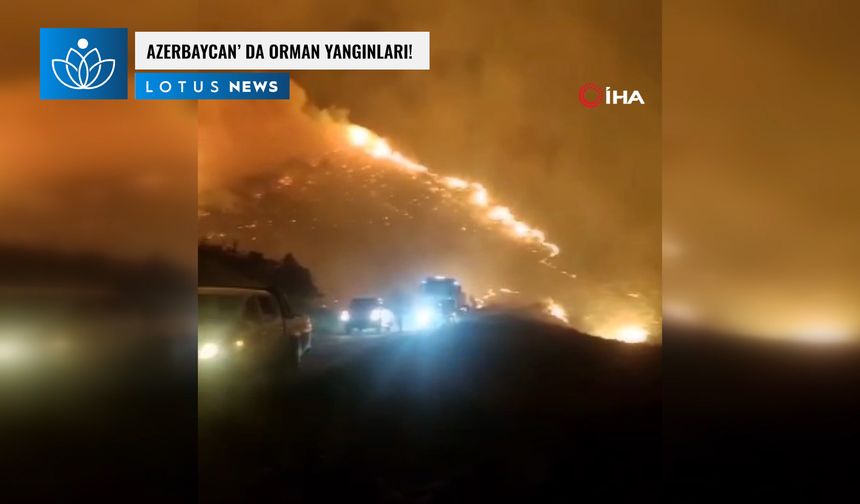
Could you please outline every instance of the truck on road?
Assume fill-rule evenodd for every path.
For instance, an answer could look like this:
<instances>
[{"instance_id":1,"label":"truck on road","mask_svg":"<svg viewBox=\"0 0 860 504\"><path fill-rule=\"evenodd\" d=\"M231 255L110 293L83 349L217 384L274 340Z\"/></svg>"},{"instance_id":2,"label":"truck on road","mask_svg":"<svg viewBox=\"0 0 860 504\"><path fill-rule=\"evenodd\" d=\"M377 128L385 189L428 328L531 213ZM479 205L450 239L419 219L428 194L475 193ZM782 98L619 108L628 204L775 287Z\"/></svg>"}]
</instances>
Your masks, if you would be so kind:
<instances>
[{"instance_id":1,"label":"truck on road","mask_svg":"<svg viewBox=\"0 0 860 504\"><path fill-rule=\"evenodd\" d=\"M421 283L417 307L415 313L415 321L418 328L427 328L458 321L469 309L465 294L459 282L454 278L438 275L424 279Z\"/></svg>"}]
</instances>

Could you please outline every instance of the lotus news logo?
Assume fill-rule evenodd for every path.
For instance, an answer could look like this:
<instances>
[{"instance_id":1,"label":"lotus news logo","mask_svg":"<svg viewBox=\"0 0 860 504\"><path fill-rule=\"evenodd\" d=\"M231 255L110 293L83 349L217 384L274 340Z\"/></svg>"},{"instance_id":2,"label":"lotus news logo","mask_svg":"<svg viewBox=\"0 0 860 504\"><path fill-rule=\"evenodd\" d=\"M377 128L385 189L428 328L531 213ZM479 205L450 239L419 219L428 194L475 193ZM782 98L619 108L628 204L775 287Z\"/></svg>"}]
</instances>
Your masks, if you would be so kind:
<instances>
[{"instance_id":1,"label":"lotus news logo","mask_svg":"<svg viewBox=\"0 0 860 504\"><path fill-rule=\"evenodd\" d=\"M53 28L42 28L40 32L40 95L42 99L127 99L127 29L109 28L79 29Z\"/></svg>"},{"instance_id":2,"label":"lotus news logo","mask_svg":"<svg viewBox=\"0 0 860 504\"><path fill-rule=\"evenodd\" d=\"M53 73L60 83L69 88L77 90L96 89L107 83L113 75L116 63L115 59L102 59L98 48L93 48L84 54L70 47L65 59L52 59L52 65ZM85 51L88 47L89 41L85 38L80 38L77 43L78 48Z\"/></svg>"},{"instance_id":3,"label":"lotus news logo","mask_svg":"<svg viewBox=\"0 0 860 504\"><path fill-rule=\"evenodd\" d=\"M645 101L638 90L629 91L612 89L608 86L602 88L593 83L587 83L579 88L578 98L582 105L589 109L594 108L603 103L607 105L616 105L620 104L624 105L637 104L644 105Z\"/></svg>"}]
</instances>

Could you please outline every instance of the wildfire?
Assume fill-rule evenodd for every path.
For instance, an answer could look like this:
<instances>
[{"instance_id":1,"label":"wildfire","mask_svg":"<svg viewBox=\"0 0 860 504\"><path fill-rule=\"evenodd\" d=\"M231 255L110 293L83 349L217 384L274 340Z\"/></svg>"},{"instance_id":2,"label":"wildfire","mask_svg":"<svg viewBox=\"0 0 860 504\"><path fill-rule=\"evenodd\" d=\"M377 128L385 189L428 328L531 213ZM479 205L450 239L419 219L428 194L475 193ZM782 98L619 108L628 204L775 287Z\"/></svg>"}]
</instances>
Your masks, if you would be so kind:
<instances>
[{"instance_id":1,"label":"wildfire","mask_svg":"<svg viewBox=\"0 0 860 504\"><path fill-rule=\"evenodd\" d=\"M647 341L648 333L643 327L629 325L619 328L613 338L626 343L642 343Z\"/></svg>"},{"instance_id":2,"label":"wildfire","mask_svg":"<svg viewBox=\"0 0 860 504\"><path fill-rule=\"evenodd\" d=\"M463 195L463 201L479 210L489 207L489 210L476 211L478 217L497 224L508 236L521 242L539 245L547 252L547 257L540 263L553 267L545 261L560 254L560 248L555 244L546 240L545 233L518 219L507 206L492 204L493 199L482 184L459 177L439 175L420 163L413 161L391 148L388 142L368 129L357 125L347 125L346 136L350 144L377 159L383 159L393 163L401 168L424 176L436 191L446 191L450 196ZM572 279L576 275L567 274Z\"/></svg>"},{"instance_id":3,"label":"wildfire","mask_svg":"<svg viewBox=\"0 0 860 504\"><path fill-rule=\"evenodd\" d=\"M348 128L347 133L351 144L360 147L364 147L368 145L372 138L371 132L365 128L359 126L353 125Z\"/></svg>"},{"instance_id":4,"label":"wildfire","mask_svg":"<svg viewBox=\"0 0 860 504\"><path fill-rule=\"evenodd\" d=\"M489 211L487 215L490 219L503 222L507 222L513 220L513 215L507 207L499 206L495 206Z\"/></svg>"},{"instance_id":5,"label":"wildfire","mask_svg":"<svg viewBox=\"0 0 860 504\"><path fill-rule=\"evenodd\" d=\"M487 191L482 185L477 183L472 183L473 191L470 200L472 204L480 207L484 207L488 205L489 201L489 197Z\"/></svg>"},{"instance_id":6,"label":"wildfire","mask_svg":"<svg viewBox=\"0 0 860 504\"><path fill-rule=\"evenodd\" d=\"M537 245L547 253L539 263L575 280L576 274L561 269L549 260L561 254L560 246L547 240L544 232L517 218L513 211L495 200L483 184L460 177L439 175L427 167L408 158L393 149L387 141L366 128L356 125L347 125L344 130L349 143L371 157L385 160L418 176L424 177L433 190L461 200L465 204L473 209L473 215L482 222L496 226L512 239L522 243ZM647 341L648 333L644 328L637 326L624 326L601 336L619 340L628 343L641 343ZM565 324L569 324L569 315L563 306L552 299L547 299L544 308L546 314L559 320ZM499 292L506 293L516 292L508 289L489 289L486 294L476 299L478 307L485 306L489 300L497 296Z\"/></svg>"},{"instance_id":7,"label":"wildfire","mask_svg":"<svg viewBox=\"0 0 860 504\"><path fill-rule=\"evenodd\" d=\"M556 302L551 298L546 301L546 313L551 316L567 324L569 323L568 315L564 307Z\"/></svg>"},{"instance_id":8,"label":"wildfire","mask_svg":"<svg viewBox=\"0 0 860 504\"><path fill-rule=\"evenodd\" d=\"M469 187L469 183L462 179L455 177L445 177L444 181L449 188L456 189L465 189Z\"/></svg>"}]
</instances>

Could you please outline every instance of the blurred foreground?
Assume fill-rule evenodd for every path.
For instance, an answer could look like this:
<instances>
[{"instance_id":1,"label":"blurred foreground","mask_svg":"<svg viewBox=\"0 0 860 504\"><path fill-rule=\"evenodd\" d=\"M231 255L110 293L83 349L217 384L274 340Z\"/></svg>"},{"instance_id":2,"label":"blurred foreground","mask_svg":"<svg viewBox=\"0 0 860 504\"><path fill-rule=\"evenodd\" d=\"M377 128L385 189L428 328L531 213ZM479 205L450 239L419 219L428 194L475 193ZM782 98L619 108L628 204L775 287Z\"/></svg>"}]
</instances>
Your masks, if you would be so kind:
<instances>
[{"instance_id":1,"label":"blurred foreground","mask_svg":"<svg viewBox=\"0 0 860 504\"><path fill-rule=\"evenodd\" d=\"M65 253L44 249L0 246L0 427L0 471L5 476L4 497L14 501L48 502L62 495L114 500L152 502L187 502L193 498L196 415L196 333L193 279L183 270L158 260L141 261L119 260L92 253Z\"/></svg>"},{"instance_id":2,"label":"blurred foreground","mask_svg":"<svg viewBox=\"0 0 860 504\"><path fill-rule=\"evenodd\" d=\"M519 498L542 501L576 496L596 498L656 496L659 491L661 360L660 347L630 345L594 338L557 326L502 316L481 318L427 333L317 337L299 380L248 392L234 383L230 390L200 390L200 497L202 501L295 500L323 502L337 499L404 502L454 498L486 501Z\"/></svg>"},{"instance_id":3,"label":"blurred foreground","mask_svg":"<svg viewBox=\"0 0 860 504\"><path fill-rule=\"evenodd\" d=\"M860 344L816 345L783 339L774 341L668 326L664 330L663 371L667 379L663 388L663 428L664 494L679 502L723 502L736 499L739 494L768 501L781 497L807 502L857 501L855 457L860 449L860 395Z\"/></svg>"}]
</instances>

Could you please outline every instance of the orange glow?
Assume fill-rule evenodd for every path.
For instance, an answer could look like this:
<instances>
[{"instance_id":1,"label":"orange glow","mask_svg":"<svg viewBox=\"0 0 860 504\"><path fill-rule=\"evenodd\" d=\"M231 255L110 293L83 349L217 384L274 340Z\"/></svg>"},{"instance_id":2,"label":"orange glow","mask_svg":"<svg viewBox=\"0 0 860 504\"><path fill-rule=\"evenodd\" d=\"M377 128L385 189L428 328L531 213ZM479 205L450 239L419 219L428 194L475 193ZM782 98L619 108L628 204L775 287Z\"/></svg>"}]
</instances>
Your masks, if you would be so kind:
<instances>
[{"instance_id":1,"label":"orange glow","mask_svg":"<svg viewBox=\"0 0 860 504\"><path fill-rule=\"evenodd\" d=\"M349 143L373 158L388 161L401 168L417 174L423 174L436 190L443 191L453 198L458 197L459 193L471 188L464 201L474 206L482 208L490 206L492 199L488 191L482 184L459 177L438 175L425 166L410 159L393 149L386 140L368 129L351 123L345 127L345 134ZM494 205L485 214L475 216L498 224L505 230L507 235L521 242L537 244L546 249L547 257L540 263L552 267L545 259L560 255L561 249L554 243L547 241L545 232L535 228L516 218L513 212L506 206ZM576 275L566 274L571 279Z\"/></svg>"},{"instance_id":2,"label":"orange glow","mask_svg":"<svg viewBox=\"0 0 860 504\"><path fill-rule=\"evenodd\" d=\"M569 320L567 312L564 307L553 300L548 298L547 302L546 313L551 316L567 324L569 323Z\"/></svg>"}]
</instances>

